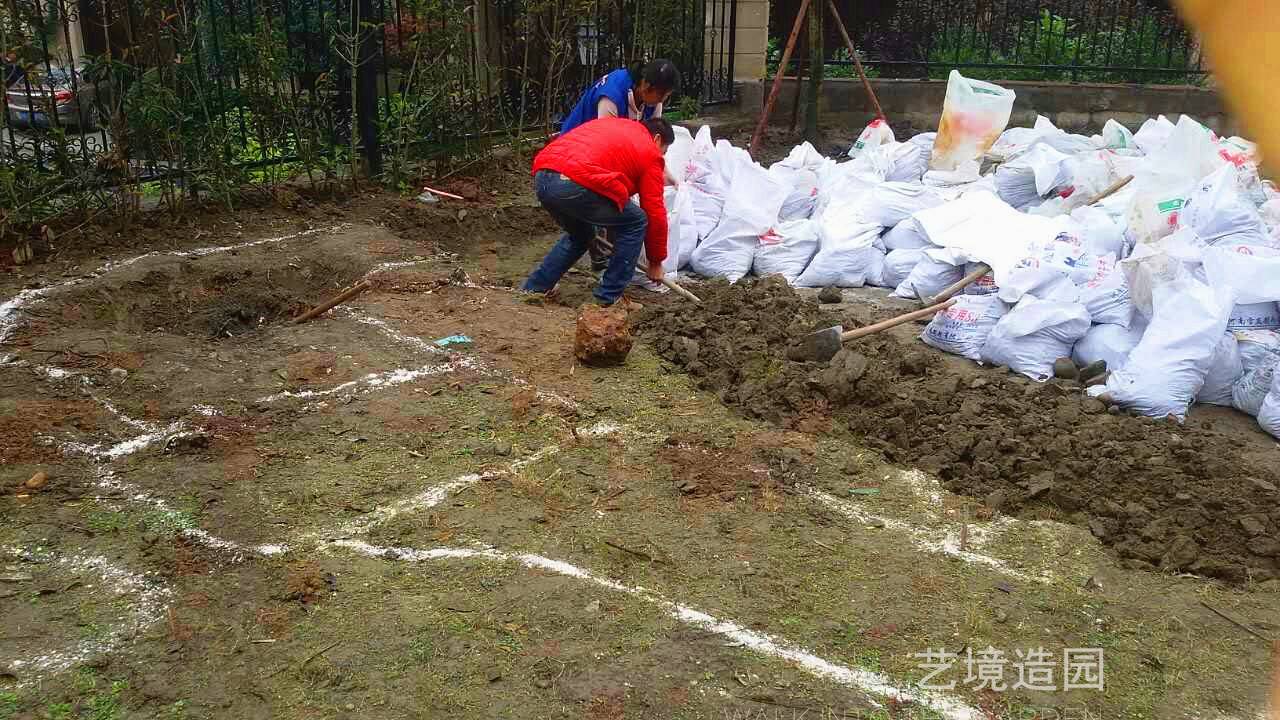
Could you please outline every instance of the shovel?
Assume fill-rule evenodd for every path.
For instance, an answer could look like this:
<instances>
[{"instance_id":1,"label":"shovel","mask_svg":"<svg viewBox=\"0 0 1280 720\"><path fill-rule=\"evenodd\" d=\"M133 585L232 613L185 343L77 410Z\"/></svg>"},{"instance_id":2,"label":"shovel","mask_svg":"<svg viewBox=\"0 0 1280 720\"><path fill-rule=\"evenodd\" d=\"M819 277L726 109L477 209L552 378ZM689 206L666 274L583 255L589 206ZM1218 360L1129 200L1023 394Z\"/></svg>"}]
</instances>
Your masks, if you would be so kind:
<instances>
[{"instance_id":1,"label":"shovel","mask_svg":"<svg viewBox=\"0 0 1280 720\"><path fill-rule=\"evenodd\" d=\"M867 336L909 322L930 316L953 305L956 300L947 300L936 304L867 326L846 331L839 325L820 330L805 336L797 344L788 351L788 358L798 361L828 361L840 350L844 342Z\"/></svg>"},{"instance_id":2,"label":"shovel","mask_svg":"<svg viewBox=\"0 0 1280 720\"><path fill-rule=\"evenodd\" d=\"M679 295L695 303L702 303L700 298L677 283L664 277L661 281L662 284ZM613 245L606 235L602 236L598 235L596 239L600 246L608 253L612 253ZM647 269L637 262L637 269L643 273Z\"/></svg>"}]
</instances>

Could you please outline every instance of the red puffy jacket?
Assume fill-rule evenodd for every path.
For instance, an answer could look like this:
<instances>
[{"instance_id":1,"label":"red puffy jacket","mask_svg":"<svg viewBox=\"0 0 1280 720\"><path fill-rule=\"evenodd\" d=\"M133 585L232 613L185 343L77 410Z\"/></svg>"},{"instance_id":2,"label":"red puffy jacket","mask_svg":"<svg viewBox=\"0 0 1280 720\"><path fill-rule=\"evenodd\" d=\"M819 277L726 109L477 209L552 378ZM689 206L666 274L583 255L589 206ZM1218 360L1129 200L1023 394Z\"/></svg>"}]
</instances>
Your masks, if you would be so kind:
<instances>
[{"instance_id":1,"label":"red puffy jacket","mask_svg":"<svg viewBox=\"0 0 1280 720\"><path fill-rule=\"evenodd\" d=\"M621 211L632 196L639 193L641 206L648 218L645 240L646 258L652 262L660 262L667 257L667 215L663 199L665 163L662 153L648 130L642 123L622 118L599 118L588 122L559 137L540 151L534 159L532 171L549 170L558 172L580 185L614 201Z\"/></svg>"}]
</instances>

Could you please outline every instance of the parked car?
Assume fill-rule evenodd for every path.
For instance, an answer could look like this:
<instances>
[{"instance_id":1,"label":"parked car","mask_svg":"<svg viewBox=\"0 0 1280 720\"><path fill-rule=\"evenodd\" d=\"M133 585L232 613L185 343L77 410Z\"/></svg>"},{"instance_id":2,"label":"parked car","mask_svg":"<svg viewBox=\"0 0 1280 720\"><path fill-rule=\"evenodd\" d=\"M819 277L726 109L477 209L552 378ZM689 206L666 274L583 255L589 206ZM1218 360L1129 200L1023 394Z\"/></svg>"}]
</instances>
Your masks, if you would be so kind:
<instances>
[{"instance_id":1,"label":"parked car","mask_svg":"<svg viewBox=\"0 0 1280 720\"><path fill-rule=\"evenodd\" d=\"M95 83L88 81L81 72L65 68L53 68L46 72L29 72L25 78L20 77L6 88L6 99L11 123L20 126L49 127L55 125L50 116L51 112L56 113L56 123L63 127L73 127L85 131L94 129L97 125L97 113L95 107L97 88Z\"/></svg>"}]
</instances>

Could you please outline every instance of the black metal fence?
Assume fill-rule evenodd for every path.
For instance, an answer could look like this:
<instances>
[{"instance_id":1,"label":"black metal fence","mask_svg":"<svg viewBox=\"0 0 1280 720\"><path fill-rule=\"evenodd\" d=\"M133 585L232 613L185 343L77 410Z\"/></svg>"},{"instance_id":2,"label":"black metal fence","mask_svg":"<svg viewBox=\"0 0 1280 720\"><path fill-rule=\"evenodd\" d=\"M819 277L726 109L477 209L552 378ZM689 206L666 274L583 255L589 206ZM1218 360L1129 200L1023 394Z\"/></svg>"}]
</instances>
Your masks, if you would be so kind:
<instances>
[{"instance_id":1,"label":"black metal fence","mask_svg":"<svg viewBox=\"0 0 1280 720\"><path fill-rule=\"evenodd\" d=\"M879 3L836 0L862 60L874 77L943 78L952 68L982 79L1128 83L1197 84L1207 75L1194 37L1181 22L1168 0L889 0ZM779 0L771 7L770 68L774 69L796 16L799 0ZM829 21L824 28L824 50L828 76L851 73L852 61L837 31ZM807 59L804 33L790 71L796 71Z\"/></svg>"},{"instance_id":2,"label":"black metal fence","mask_svg":"<svg viewBox=\"0 0 1280 720\"><path fill-rule=\"evenodd\" d=\"M392 184L408 179L410 164L432 154L464 155L533 130L552 130L583 88L607 71L637 60L668 56L682 69L683 83L669 110L688 112L731 99L735 0L6 0L0 7L0 52L3 56L6 97L0 123L0 234L49 207L64 189L136 186L176 204L196 190L227 196L246 181L265 183L302 172L318 183L345 175L356 161Z\"/></svg>"}]
</instances>

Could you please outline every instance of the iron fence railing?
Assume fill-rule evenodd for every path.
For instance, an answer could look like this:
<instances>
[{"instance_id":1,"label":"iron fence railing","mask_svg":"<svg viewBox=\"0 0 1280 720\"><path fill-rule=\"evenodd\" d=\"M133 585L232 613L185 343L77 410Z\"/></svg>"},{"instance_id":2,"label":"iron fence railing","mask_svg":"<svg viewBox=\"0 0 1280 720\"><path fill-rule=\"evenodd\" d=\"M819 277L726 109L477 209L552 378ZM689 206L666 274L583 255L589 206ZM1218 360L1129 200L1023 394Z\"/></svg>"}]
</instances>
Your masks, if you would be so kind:
<instances>
[{"instance_id":1,"label":"iron fence railing","mask_svg":"<svg viewBox=\"0 0 1280 720\"><path fill-rule=\"evenodd\" d=\"M684 77L672 109L721 103L731 99L735 0L9 0L0 6L0 53L3 57L6 95L0 126L0 197L31 195L31 177L68 185L164 181L172 192L222 187L251 176L299 172L331 176L359 155L373 171L402 172L405 160L435 153L465 154L487 144L493 136L554 127L584 87L605 72L630 62L661 56L675 60Z\"/></svg>"},{"instance_id":2,"label":"iron fence railing","mask_svg":"<svg viewBox=\"0 0 1280 720\"><path fill-rule=\"evenodd\" d=\"M1124 83L1199 84L1207 75L1194 34L1187 30L1167 0L900 0L882 3L864 3L836 0L863 62L874 77L941 78L953 68L983 79ZM779 0L772 8L770 47L771 70L776 69L780 46L793 24L799 0ZM829 22L824 30L824 52L829 76L852 73L852 61L837 32ZM804 34L791 69L799 68L808 58Z\"/></svg>"}]
</instances>

